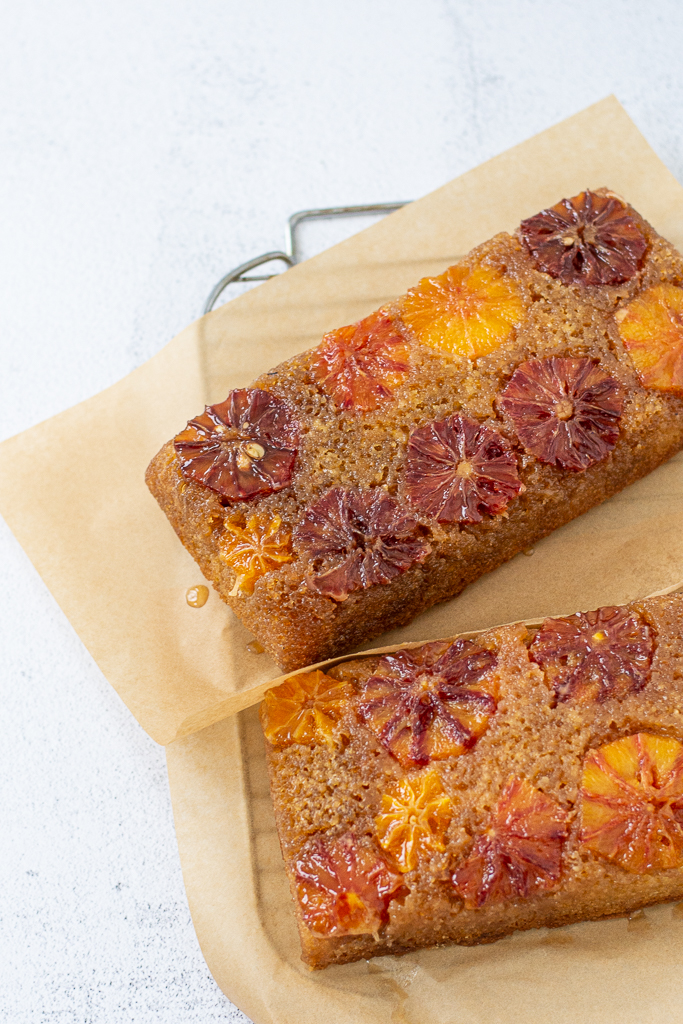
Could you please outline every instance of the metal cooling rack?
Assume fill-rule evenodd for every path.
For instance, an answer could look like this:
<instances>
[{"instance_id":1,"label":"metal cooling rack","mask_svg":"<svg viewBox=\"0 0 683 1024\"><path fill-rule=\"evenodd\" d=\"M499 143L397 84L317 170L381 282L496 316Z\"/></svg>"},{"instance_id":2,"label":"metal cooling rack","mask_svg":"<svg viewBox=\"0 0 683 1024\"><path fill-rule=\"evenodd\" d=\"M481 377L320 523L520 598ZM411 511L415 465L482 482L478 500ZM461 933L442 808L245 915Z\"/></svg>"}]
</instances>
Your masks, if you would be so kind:
<instances>
[{"instance_id":1,"label":"metal cooling rack","mask_svg":"<svg viewBox=\"0 0 683 1024\"><path fill-rule=\"evenodd\" d=\"M222 277L212 290L205 303L204 314L211 312L222 293L230 284L264 281L278 275L275 273L245 276L251 271L266 264L276 261L284 263L288 269L301 261L301 253L298 236L298 230L303 221L331 219L379 213L387 214L407 205L407 201L399 202L312 209L296 212L289 217L286 232L285 249L281 251L273 251L265 253L241 264Z\"/></svg>"}]
</instances>

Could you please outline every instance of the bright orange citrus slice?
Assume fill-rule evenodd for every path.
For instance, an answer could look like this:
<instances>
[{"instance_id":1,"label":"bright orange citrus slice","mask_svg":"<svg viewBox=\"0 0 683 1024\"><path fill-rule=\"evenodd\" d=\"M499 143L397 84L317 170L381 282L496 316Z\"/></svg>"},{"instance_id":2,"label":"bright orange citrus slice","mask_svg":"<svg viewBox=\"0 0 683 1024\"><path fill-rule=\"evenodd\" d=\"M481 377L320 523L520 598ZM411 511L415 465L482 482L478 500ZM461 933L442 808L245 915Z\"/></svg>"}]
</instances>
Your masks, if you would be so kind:
<instances>
[{"instance_id":1,"label":"bright orange citrus slice","mask_svg":"<svg viewBox=\"0 0 683 1024\"><path fill-rule=\"evenodd\" d=\"M509 336L524 316L524 303L514 283L496 269L482 265L471 267L457 264L438 277L424 279L403 298L400 310L401 319L413 332L420 342L449 355L475 359L496 350Z\"/></svg>"},{"instance_id":2,"label":"bright orange citrus slice","mask_svg":"<svg viewBox=\"0 0 683 1024\"><path fill-rule=\"evenodd\" d=\"M631 872L640 873L683 866L683 745L676 740L639 732L590 751L585 760L582 785L581 830L580 838L585 847Z\"/></svg>"},{"instance_id":3,"label":"bright orange citrus slice","mask_svg":"<svg viewBox=\"0 0 683 1024\"><path fill-rule=\"evenodd\" d=\"M236 579L231 595L244 594L248 595L253 593L255 582L267 573L292 560L291 545L291 535L282 526L281 517L277 514L265 522L256 515L250 516L243 528L236 522L226 521L224 532L219 539L219 557L235 571Z\"/></svg>"},{"instance_id":4,"label":"bright orange citrus slice","mask_svg":"<svg viewBox=\"0 0 683 1024\"><path fill-rule=\"evenodd\" d=\"M451 819L451 801L443 788L439 774L432 769L412 779L403 779L392 782L382 796L380 813L375 820L380 845L392 855L402 873L415 870L420 859L445 849L444 836Z\"/></svg>"},{"instance_id":5,"label":"bright orange citrus slice","mask_svg":"<svg viewBox=\"0 0 683 1024\"><path fill-rule=\"evenodd\" d=\"M649 289L615 314L623 344L630 355L642 384L660 390L683 394L683 288L666 283Z\"/></svg>"},{"instance_id":6,"label":"bright orange citrus slice","mask_svg":"<svg viewBox=\"0 0 683 1024\"><path fill-rule=\"evenodd\" d=\"M294 676L266 692L260 710L261 721L266 739L278 749L297 743L309 745L322 742L333 745L337 725L347 709L354 692L352 685L334 679L317 670Z\"/></svg>"}]
</instances>

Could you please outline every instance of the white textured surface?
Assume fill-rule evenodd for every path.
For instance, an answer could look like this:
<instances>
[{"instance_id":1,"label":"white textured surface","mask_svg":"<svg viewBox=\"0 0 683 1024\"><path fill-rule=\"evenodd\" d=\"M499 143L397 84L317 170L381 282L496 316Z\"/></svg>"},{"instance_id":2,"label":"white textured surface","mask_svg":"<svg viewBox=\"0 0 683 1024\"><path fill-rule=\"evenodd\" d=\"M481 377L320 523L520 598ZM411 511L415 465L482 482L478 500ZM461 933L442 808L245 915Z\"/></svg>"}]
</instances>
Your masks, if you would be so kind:
<instances>
[{"instance_id":1,"label":"white textured surface","mask_svg":"<svg viewBox=\"0 0 683 1024\"><path fill-rule=\"evenodd\" d=\"M303 0L128 0L94 4L86 0L26 0L4 7L0 40L1 149L0 222L0 437L6 437L100 390L138 365L199 314L206 294L224 271L255 254L281 245L285 217L301 207L413 198L613 91L679 179L683 179L681 44L683 40L683 6L676 0L647 4L633 0L346 0L345 4ZM0 1021L65 1024L187 1024L246 1020L215 987L199 951L183 894L162 752L143 734L100 674L5 526L0 522L0 678L3 728L0 750Z\"/></svg>"}]
</instances>

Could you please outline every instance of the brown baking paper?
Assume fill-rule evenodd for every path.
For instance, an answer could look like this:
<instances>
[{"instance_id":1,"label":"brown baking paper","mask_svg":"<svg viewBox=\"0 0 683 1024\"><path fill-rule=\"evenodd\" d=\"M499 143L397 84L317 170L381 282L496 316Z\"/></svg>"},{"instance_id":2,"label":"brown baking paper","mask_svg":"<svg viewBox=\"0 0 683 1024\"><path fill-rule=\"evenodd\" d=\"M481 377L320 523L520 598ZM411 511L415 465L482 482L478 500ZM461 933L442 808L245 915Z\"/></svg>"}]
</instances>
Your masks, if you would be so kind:
<instances>
[{"instance_id":1,"label":"brown baking paper","mask_svg":"<svg viewBox=\"0 0 683 1024\"><path fill-rule=\"evenodd\" d=\"M530 1024L670 1024L683 1020L683 904L657 906L625 918L517 933L493 944L470 948L451 946L312 971L301 964L298 934L270 800L264 745L255 707L166 746L166 753L177 837L189 905L201 948L213 976L226 995L258 1024Z\"/></svg>"},{"instance_id":2,"label":"brown baking paper","mask_svg":"<svg viewBox=\"0 0 683 1024\"><path fill-rule=\"evenodd\" d=\"M497 232L514 229L521 219L583 188L606 185L624 195L666 237L683 249L683 190L653 152L615 99L610 97L446 185L358 235L236 299L188 327L150 361L101 394L0 445L0 510L103 672L145 729L161 744L200 729L252 703L279 671L268 657L247 652L251 636L214 592L202 610L188 607L185 593L202 578L144 485L144 468L162 444L203 408L294 353L317 342L325 331L355 320ZM373 646L440 637L502 621L626 601L683 578L683 456L679 456L618 496L539 543L532 557L520 556L470 587L463 595L420 616L407 629L378 638Z\"/></svg>"}]
</instances>

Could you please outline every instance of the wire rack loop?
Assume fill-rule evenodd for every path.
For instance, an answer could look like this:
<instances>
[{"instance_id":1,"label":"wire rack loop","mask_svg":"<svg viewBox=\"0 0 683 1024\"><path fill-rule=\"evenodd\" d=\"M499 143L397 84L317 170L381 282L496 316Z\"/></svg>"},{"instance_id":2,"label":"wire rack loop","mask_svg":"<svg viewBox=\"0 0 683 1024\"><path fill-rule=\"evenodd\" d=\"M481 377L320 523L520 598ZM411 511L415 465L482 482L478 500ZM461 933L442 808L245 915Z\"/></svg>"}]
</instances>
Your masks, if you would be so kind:
<instances>
[{"instance_id":1,"label":"wire rack loop","mask_svg":"<svg viewBox=\"0 0 683 1024\"><path fill-rule=\"evenodd\" d=\"M287 220L285 251L272 251L253 258L241 264L223 276L214 287L207 299L203 310L204 314L212 311L218 299L226 288L233 283L255 282L268 280L277 274L248 275L249 271L271 262L278 261L285 263L287 269L300 262L301 258L298 230L301 224L306 221L377 214L388 214L404 206L407 201L309 209L293 213Z\"/></svg>"}]
</instances>

